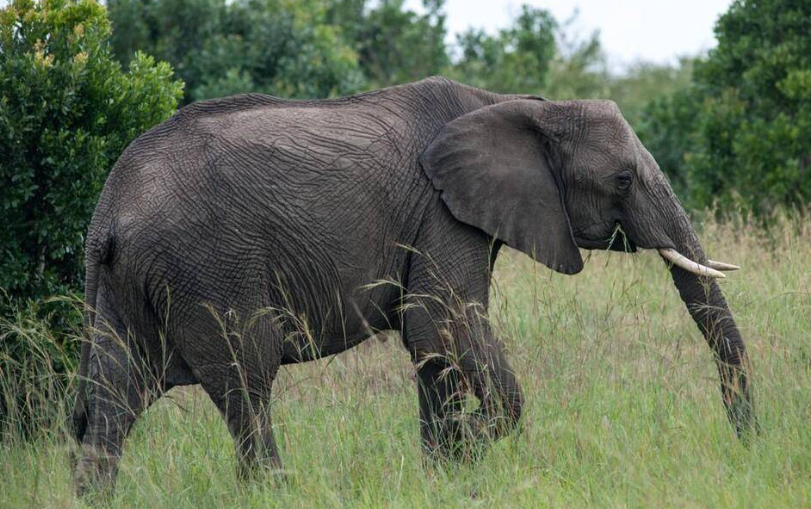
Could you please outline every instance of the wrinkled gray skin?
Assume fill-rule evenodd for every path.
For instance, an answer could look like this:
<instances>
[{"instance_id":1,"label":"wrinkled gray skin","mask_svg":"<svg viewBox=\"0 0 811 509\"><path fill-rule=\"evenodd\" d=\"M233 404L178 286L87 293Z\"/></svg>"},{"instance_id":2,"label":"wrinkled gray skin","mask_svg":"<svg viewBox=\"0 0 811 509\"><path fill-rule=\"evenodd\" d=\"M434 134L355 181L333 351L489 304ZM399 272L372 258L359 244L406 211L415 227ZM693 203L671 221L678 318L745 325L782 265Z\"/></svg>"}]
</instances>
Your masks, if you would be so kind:
<instances>
[{"instance_id":1,"label":"wrinkled gray skin","mask_svg":"<svg viewBox=\"0 0 811 509\"><path fill-rule=\"evenodd\" d=\"M430 79L338 100L289 101L261 95L245 95L193 104L131 143L109 176L90 227L87 244L87 321L94 331L81 356L82 385L74 414L75 437L83 447L76 473L79 490L96 485L112 489L124 439L137 416L164 391L179 385L200 383L222 413L235 440L241 473L246 476L257 466L280 467L268 404L273 380L280 366L342 352L381 330L397 329L417 368L422 442L428 454L454 455L460 442L495 439L514 428L521 415L522 394L501 346L485 320L492 267L501 244L511 245L558 272L574 275L584 267L579 249L672 248L702 264L707 260L689 220L656 163L611 101L546 101L537 97L493 94L439 78ZM745 434L753 422L743 341L717 283L670 266L675 286L718 359L724 403L738 434ZM480 400L480 410L459 419L463 394L472 393ZM628 238L610 242L618 223Z\"/></svg>"}]
</instances>

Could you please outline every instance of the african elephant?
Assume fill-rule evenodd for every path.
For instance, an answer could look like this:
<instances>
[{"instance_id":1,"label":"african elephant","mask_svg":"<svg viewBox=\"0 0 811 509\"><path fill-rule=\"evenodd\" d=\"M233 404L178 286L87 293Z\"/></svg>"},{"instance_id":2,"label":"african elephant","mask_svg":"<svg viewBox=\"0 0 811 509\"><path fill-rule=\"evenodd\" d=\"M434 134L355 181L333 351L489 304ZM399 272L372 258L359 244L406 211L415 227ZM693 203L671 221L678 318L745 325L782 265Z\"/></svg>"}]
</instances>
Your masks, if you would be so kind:
<instances>
[{"instance_id":1,"label":"african elephant","mask_svg":"<svg viewBox=\"0 0 811 509\"><path fill-rule=\"evenodd\" d=\"M752 427L753 413L744 343L715 278L731 266L707 260L689 219L665 177L612 101L552 101L533 96L496 94L440 78L430 79L335 100L288 100L252 94L194 103L134 141L118 160L103 189L86 240L86 318L89 337L82 350L80 373L82 381L73 416L75 437L83 448L75 475L78 487L113 486L123 442L136 417L159 395L175 385L200 384L223 415L234 438L241 474L248 475L257 466L280 467L268 406L272 382L281 365L312 360L349 349L378 331L397 330L416 367L422 444L429 455L451 454L460 441L495 440L515 427L522 414L522 394L503 349L485 319L492 268L501 245L509 245L559 273L576 274L584 267L579 248L624 250L657 249L666 260L680 295L715 354L728 416L740 435ZM480 403L478 411L459 414L464 394L476 395Z\"/></svg>"}]
</instances>

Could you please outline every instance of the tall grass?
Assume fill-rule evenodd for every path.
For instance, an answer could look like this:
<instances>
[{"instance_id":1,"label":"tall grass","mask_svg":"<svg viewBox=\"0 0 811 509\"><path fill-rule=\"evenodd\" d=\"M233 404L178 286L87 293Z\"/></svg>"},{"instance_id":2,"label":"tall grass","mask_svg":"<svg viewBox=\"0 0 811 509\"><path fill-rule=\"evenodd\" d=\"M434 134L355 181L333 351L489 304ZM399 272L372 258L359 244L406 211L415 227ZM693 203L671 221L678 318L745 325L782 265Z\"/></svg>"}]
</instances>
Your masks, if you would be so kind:
<instances>
[{"instance_id":1,"label":"tall grass","mask_svg":"<svg viewBox=\"0 0 811 509\"><path fill-rule=\"evenodd\" d=\"M288 475L287 483L238 483L232 439L218 413L202 392L194 387L173 391L140 417L127 443L112 506L186 508L233 507L811 507L811 223L780 215L768 233L742 219L703 224L702 239L712 257L744 266L721 283L750 351L757 412L762 431L747 449L738 441L725 416L711 353L680 300L659 257L649 251L634 255L591 253L583 273L575 277L560 276L512 251L504 252L497 263L490 318L507 345L526 400L522 431L495 444L478 463L441 465L423 462L419 441L415 380L408 356L396 336L370 340L351 351L326 360L283 368L274 388L274 427ZM83 507L74 496L67 456L71 445L58 418L67 414L68 401L50 398L41 411L43 431L28 441L11 432L3 437L0 453L0 507ZM48 343L48 332L33 323L5 323L5 333L26 334L37 344Z\"/></svg>"}]
</instances>

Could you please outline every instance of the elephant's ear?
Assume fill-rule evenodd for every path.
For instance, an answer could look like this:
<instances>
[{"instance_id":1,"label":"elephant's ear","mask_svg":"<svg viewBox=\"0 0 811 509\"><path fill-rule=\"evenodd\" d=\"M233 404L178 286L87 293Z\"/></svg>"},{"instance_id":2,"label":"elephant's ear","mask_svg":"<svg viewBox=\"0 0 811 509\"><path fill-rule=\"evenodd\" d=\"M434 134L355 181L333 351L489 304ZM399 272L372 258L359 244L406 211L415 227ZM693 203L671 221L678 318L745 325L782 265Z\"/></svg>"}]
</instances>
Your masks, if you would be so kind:
<instances>
[{"instance_id":1,"label":"elephant's ear","mask_svg":"<svg viewBox=\"0 0 811 509\"><path fill-rule=\"evenodd\" d=\"M548 149L552 127L546 124L537 101L516 100L485 107L456 119L446 125L420 158L421 165L452 214L459 220L476 227L527 254L552 269L565 274L575 274L583 269L583 261L574 239L564 203L559 175L549 162Z\"/></svg>"}]
</instances>

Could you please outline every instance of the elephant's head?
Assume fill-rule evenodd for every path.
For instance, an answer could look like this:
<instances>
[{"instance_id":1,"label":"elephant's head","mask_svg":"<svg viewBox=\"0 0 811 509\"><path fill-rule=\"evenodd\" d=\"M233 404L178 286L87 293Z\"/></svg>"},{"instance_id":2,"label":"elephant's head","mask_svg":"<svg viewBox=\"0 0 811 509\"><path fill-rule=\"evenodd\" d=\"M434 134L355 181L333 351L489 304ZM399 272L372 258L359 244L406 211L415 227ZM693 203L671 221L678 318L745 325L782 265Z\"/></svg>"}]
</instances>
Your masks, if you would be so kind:
<instances>
[{"instance_id":1,"label":"elephant's head","mask_svg":"<svg viewBox=\"0 0 811 509\"><path fill-rule=\"evenodd\" d=\"M460 221L473 225L561 273L575 274L584 268L579 248L624 250L655 249L667 260L676 286L696 323L715 352L722 381L722 392L729 415L740 435L752 425L752 403L747 385L747 360L742 338L714 277L724 277L719 271L737 267L707 260L692 225L663 173L612 101L546 101L521 98L485 107L449 122L421 156L421 165L453 215Z\"/></svg>"}]
</instances>

